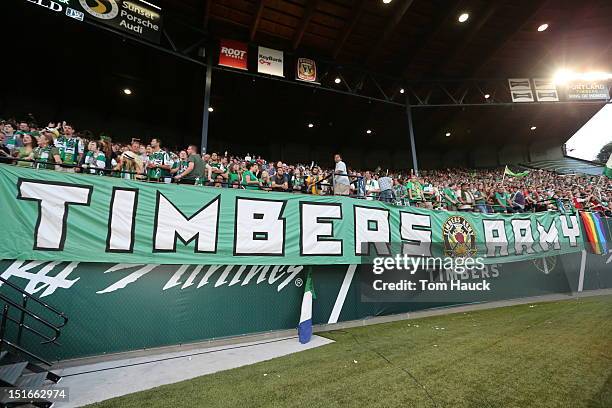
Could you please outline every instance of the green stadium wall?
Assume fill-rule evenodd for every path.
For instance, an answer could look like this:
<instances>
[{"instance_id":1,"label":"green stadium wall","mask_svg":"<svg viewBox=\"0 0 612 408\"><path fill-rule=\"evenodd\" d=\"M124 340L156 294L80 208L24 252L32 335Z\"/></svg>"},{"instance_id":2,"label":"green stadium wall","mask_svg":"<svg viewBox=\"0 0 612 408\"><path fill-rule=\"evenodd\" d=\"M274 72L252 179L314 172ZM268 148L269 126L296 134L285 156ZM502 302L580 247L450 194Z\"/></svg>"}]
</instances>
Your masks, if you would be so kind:
<instances>
[{"instance_id":1,"label":"green stadium wall","mask_svg":"<svg viewBox=\"0 0 612 408\"><path fill-rule=\"evenodd\" d=\"M598 256L583 251L574 253L511 263L486 265L485 276L498 289L487 295L478 294L459 301L445 301L426 293L410 295L405 302L383 303L362 301L358 266L347 265L313 266L265 266L139 265L79 262L13 261L0 261L2 277L36 295L65 313L70 318L60 337L61 346L43 345L25 336L25 346L51 360L61 360L174 345L295 328L298 322L304 282L307 273L311 271L317 297L314 302L313 323L320 324L356 320L468 303L535 296L556 293L571 293L612 287L612 255ZM16 296L5 284L0 291L8 296ZM481 272L465 279L478 281L483 277ZM17 336L12 324L9 328L9 338Z\"/></svg>"}]
</instances>

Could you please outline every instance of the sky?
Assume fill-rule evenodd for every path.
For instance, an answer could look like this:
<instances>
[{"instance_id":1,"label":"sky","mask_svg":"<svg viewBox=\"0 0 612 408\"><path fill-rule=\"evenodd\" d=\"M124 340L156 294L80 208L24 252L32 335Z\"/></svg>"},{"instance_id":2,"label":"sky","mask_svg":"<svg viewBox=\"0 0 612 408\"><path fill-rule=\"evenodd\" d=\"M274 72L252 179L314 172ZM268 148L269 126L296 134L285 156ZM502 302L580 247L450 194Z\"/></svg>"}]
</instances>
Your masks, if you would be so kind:
<instances>
[{"instance_id":1,"label":"sky","mask_svg":"<svg viewBox=\"0 0 612 408\"><path fill-rule=\"evenodd\" d=\"M592 161L600 151L602 147L608 143L612 142L612 103L608 103L599 111L581 128L566 142L566 147L567 155L569 156Z\"/></svg>"}]
</instances>

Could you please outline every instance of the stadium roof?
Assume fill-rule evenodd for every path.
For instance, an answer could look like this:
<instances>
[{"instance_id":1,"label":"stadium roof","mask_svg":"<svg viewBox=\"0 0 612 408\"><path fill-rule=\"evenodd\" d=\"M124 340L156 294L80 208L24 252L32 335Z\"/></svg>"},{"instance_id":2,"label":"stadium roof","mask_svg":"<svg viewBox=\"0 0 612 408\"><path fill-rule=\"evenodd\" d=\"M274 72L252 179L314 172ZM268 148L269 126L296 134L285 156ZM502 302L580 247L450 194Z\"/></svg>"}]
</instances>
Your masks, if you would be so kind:
<instances>
[{"instance_id":1,"label":"stadium roof","mask_svg":"<svg viewBox=\"0 0 612 408\"><path fill-rule=\"evenodd\" d=\"M612 2L605 0L393 0L388 5L378 0L148 0L163 7L164 24L178 49L191 45L179 28L188 24L212 39L227 38L243 41L346 66L354 66L408 81L469 78L550 77L557 68L612 70ZM15 38L6 44L6 52L22 62L22 55L34 55L36 64L7 64L7 76L16 80L7 82L2 112L36 103L41 117L63 117L81 121L95 131L105 131L126 139L126 128L131 136L150 137L158 135L179 145L199 141L204 73L202 67L93 27L49 16L45 11L24 1L14 15L9 14L0 30L5 38ZM213 72L212 103L215 110L210 119L210 148L217 150L260 152L268 157L300 158L305 144L314 160L329 156L331 150L368 149L358 154L377 158L366 165L394 154L399 162L409 165L409 143L405 108L360 98L217 70ZM544 140L561 145L599 109L599 105L522 105L499 107L455 107L415 109L414 117L418 154L429 150L443 152L489 146L496 150L509 145L525 145ZM22 30L23 12L36 18L37 23L27 26L30 36L14 36ZM120 92L127 85L135 90L129 99ZM469 12L468 20L460 24L458 16ZM537 31L540 24L548 24L546 31ZM208 52L217 53L217 48L208 46ZM42 109L43 103L56 105Z\"/></svg>"},{"instance_id":2,"label":"stadium roof","mask_svg":"<svg viewBox=\"0 0 612 408\"><path fill-rule=\"evenodd\" d=\"M571 62L579 68L608 67L612 54L610 45L612 2L605 0L392 0L388 5L379 0L156 0L168 12L204 28L216 37L225 37L249 41L286 50L302 50L343 63L365 65L375 71L404 76L409 79L451 77L460 78L548 75L555 66ZM457 16L468 12L468 20L460 24ZM546 31L539 32L538 27L548 23Z\"/></svg>"}]
</instances>

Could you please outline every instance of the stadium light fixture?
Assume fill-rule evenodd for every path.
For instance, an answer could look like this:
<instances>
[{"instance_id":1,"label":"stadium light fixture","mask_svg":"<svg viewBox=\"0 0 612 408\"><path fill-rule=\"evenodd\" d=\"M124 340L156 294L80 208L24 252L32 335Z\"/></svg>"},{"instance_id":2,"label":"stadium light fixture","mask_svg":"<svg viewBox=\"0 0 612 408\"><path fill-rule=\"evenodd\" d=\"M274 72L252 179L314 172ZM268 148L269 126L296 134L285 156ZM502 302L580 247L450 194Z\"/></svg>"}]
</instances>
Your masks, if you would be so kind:
<instances>
[{"instance_id":1,"label":"stadium light fixture","mask_svg":"<svg viewBox=\"0 0 612 408\"><path fill-rule=\"evenodd\" d=\"M564 84L570 81L578 80L589 81L606 81L612 79L612 73L599 71L579 72L575 72L571 70L567 69L560 69L554 74L553 78L554 84Z\"/></svg>"},{"instance_id":2,"label":"stadium light fixture","mask_svg":"<svg viewBox=\"0 0 612 408\"><path fill-rule=\"evenodd\" d=\"M549 26L547 23L543 23L545 24L541 24L537 29L538 32L542 32L546 30Z\"/></svg>"},{"instance_id":3,"label":"stadium light fixture","mask_svg":"<svg viewBox=\"0 0 612 408\"><path fill-rule=\"evenodd\" d=\"M132 90L129 88L125 88L124 90L123 88L123 93L126 95L130 95L132 94Z\"/></svg>"},{"instance_id":4,"label":"stadium light fixture","mask_svg":"<svg viewBox=\"0 0 612 408\"><path fill-rule=\"evenodd\" d=\"M402 94L406 93L405 92L404 88L400 88L399 92Z\"/></svg>"},{"instance_id":5,"label":"stadium light fixture","mask_svg":"<svg viewBox=\"0 0 612 408\"><path fill-rule=\"evenodd\" d=\"M490 98L490 94L485 94L484 97L485 99L489 99Z\"/></svg>"},{"instance_id":6,"label":"stadium light fixture","mask_svg":"<svg viewBox=\"0 0 612 408\"><path fill-rule=\"evenodd\" d=\"M209 112L213 112L214 110L214 109L211 105L208 109Z\"/></svg>"},{"instance_id":7,"label":"stadium light fixture","mask_svg":"<svg viewBox=\"0 0 612 408\"><path fill-rule=\"evenodd\" d=\"M387 4L391 3L392 0L383 0L384 5L385 4Z\"/></svg>"},{"instance_id":8,"label":"stadium light fixture","mask_svg":"<svg viewBox=\"0 0 612 408\"><path fill-rule=\"evenodd\" d=\"M450 137L451 136L451 132L446 132L445 135L446 137Z\"/></svg>"},{"instance_id":9,"label":"stadium light fixture","mask_svg":"<svg viewBox=\"0 0 612 408\"><path fill-rule=\"evenodd\" d=\"M308 123L308 128L313 128L314 126L314 124L312 123Z\"/></svg>"},{"instance_id":10,"label":"stadium light fixture","mask_svg":"<svg viewBox=\"0 0 612 408\"><path fill-rule=\"evenodd\" d=\"M537 127L536 126L532 126L531 125L530 130L532 130L532 131L537 129Z\"/></svg>"},{"instance_id":11,"label":"stadium light fixture","mask_svg":"<svg viewBox=\"0 0 612 408\"><path fill-rule=\"evenodd\" d=\"M469 18L469 13L461 13L463 14L459 15L458 20L461 24L462 23L466 22Z\"/></svg>"},{"instance_id":12,"label":"stadium light fixture","mask_svg":"<svg viewBox=\"0 0 612 408\"><path fill-rule=\"evenodd\" d=\"M366 131L367 134L371 134L372 132L372 130L368 129Z\"/></svg>"},{"instance_id":13,"label":"stadium light fixture","mask_svg":"<svg viewBox=\"0 0 612 408\"><path fill-rule=\"evenodd\" d=\"M340 77L336 77L334 81L336 84L340 84L341 82L341 81Z\"/></svg>"}]
</instances>

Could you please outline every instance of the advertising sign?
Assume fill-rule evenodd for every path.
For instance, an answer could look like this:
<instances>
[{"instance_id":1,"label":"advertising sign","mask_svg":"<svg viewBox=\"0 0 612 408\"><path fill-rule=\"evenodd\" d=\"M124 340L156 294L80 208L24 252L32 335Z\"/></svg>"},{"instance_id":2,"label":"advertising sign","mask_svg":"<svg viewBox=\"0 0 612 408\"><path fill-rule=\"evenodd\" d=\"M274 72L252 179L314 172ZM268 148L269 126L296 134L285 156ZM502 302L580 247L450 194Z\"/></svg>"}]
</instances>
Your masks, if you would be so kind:
<instances>
[{"instance_id":1,"label":"advertising sign","mask_svg":"<svg viewBox=\"0 0 612 408\"><path fill-rule=\"evenodd\" d=\"M147 2L138 0L27 0L27 2L46 8L51 11L81 21L91 22L105 25L117 30L125 32L149 41L159 43L162 29L161 8Z\"/></svg>"},{"instance_id":2,"label":"advertising sign","mask_svg":"<svg viewBox=\"0 0 612 408\"><path fill-rule=\"evenodd\" d=\"M248 45L242 42L222 39L220 43L219 65L238 69L247 70Z\"/></svg>"},{"instance_id":3,"label":"advertising sign","mask_svg":"<svg viewBox=\"0 0 612 408\"><path fill-rule=\"evenodd\" d=\"M284 75L284 71L283 52L281 51L259 46L258 49L258 72L271 75L283 77Z\"/></svg>"},{"instance_id":4,"label":"advertising sign","mask_svg":"<svg viewBox=\"0 0 612 408\"><path fill-rule=\"evenodd\" d=\"M531 84L529 78L509 78L508 81L510 91L513 102L518 103L530 102L534 102L534 97Z\"/></svg>"},{"instance_id":5,"label":"advertising sign","mask_svg":"<svg viewBox=\"0 0 612 408\"><path fill-rule=\"evenodd\" d=\"M534 78L533 80L535 87L536 97L538 101L543 102L558 102L559 98L557 90L555 83L551 79L545 78Z\"/></svg>"},{"instance_id":6,"label":"advertising sign","mask_svg":"<svg viewBox=\"0 0 612 408\"><path fill-rule=\"evenodd\" d=\"M609 100L609 88L605 83L596 81L590 82L581 81L579 82L572 82L567 85L567 99L571 101L572 100Z\"/></svg>"}]
</instances>

